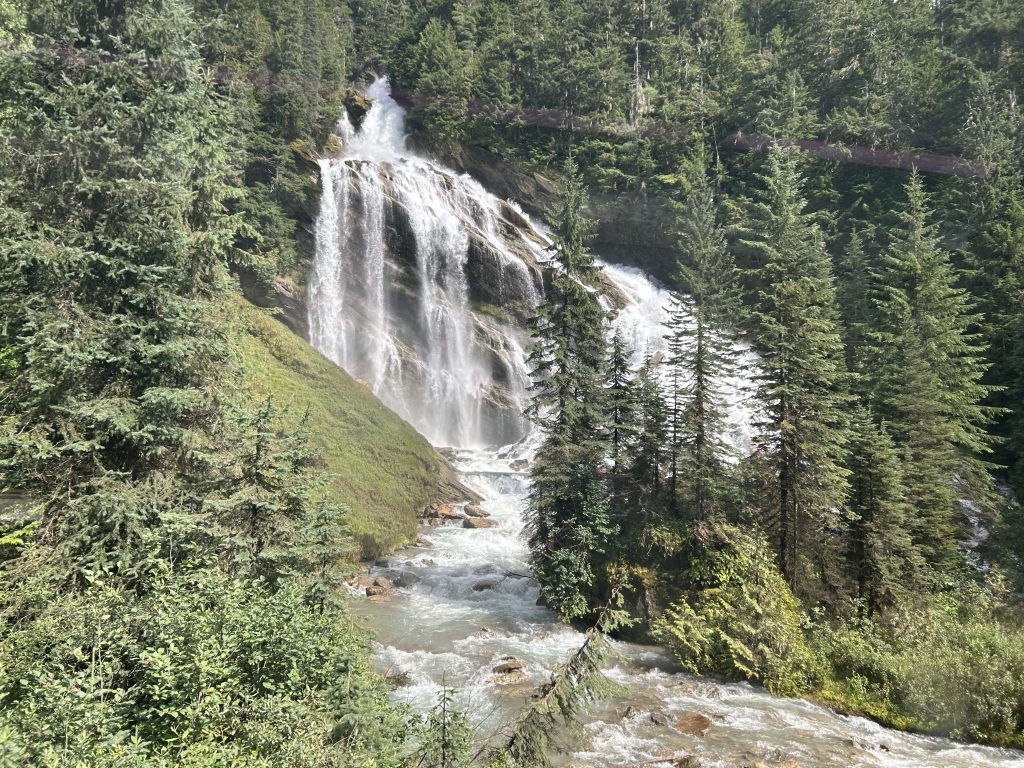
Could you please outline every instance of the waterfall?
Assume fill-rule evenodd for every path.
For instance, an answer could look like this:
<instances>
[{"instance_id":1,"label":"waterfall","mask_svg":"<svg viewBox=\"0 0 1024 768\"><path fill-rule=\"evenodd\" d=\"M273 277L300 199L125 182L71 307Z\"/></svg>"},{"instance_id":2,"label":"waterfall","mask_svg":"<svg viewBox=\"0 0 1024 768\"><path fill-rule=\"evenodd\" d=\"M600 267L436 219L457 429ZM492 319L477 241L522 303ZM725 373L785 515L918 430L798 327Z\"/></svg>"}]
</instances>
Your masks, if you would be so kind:
<instances>
[{"instance_id":1,"label":"waterfall","mask_svg":"<svg viewBox=\"0 0 1024 768\"><path fill-rule=\"evenodd\" d=\"M480 447L512 443L529 430L522 414L528 381L521 319L532 312L541 297L544 237L519 210L488 193L468 175L461 175L406 149L404 110L391 98L387 78L380 78L366 91L373 104L357 129L344 114L335 131L343 146L340 156L320 161L323 191L316 231L316 250L310 295L310 332L313 345L360 380L437 445Z\"/></svg>"}]
</instances>

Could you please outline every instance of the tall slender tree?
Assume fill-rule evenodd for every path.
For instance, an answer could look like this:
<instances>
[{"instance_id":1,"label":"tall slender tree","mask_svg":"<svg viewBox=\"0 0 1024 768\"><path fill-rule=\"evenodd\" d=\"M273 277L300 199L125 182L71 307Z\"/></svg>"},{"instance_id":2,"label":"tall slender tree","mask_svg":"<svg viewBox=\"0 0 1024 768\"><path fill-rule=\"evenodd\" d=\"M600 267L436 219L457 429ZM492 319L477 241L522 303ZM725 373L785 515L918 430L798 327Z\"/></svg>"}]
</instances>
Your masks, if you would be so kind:
<instances>
[{"instance_id":1,"label":"tall slender tree","mask_svg":"<svg viewBox=\"0 0 1024 768\"><path fill-rule=\"evenodd\" d=\"M671 457L670 466L671 505L692 520L703 520L717 511L724 468L732 452L724 439L729 412L725 382L735 371L737 356L733 328L739 304L738 273L718 221L713 191L707 176L705 153L700 150L683 169L689 193L680 213L680 247L683 255L678 264L679 291L671 294L668 346Z\"/></svg>"},{"instance_id":2,"label":"tall slender tree","mask_svg":"<svg viewBox=\"0 0 1024 768\"><path fill-rule=\"evenodd\" d=\"M581 616L589 608L587 591L596 580L595 561L602 552L611 530L602 466L609 450L604 407L604 371L607 354L604 313L593 287L598 272L587 249L593 223L582 215L587 196L574 161L568 160L565 169L565 186L560 203L550 218L555 234L553 263L555 270L546 299L533 323L534 343L529 357L534 379L529 415L543 431L544 439L532 468L533 489L527 522L533 565L549 602L565 617Z\"/></svg>"},{"instance_id":3,"label":"tall slender tree","mask_svg":"<svg viewBox=\"0 0 1024 768\"><path fill-rule=\"evenodd\" d=\"M986 432L991 413L982 403L990 389L981 382L988 365L984 360L985 348L976 331L980 321L966 292L957 286L958 279L946 252L940 246L922 180L915 173L906 186L906 203L879 276L876 301L877 323L874 333L877 367L872 394L876 412L890 424L896 444L903 450L907 499L913 509L915 539L932 562L949 562L956 558L957 501L964 493L981 502L989 499L992 490L989 469L982 457L991 450L991 439Z\"/></svg>"},{"instance_id":4,"label":"tall slender tree","mask_svg":"<svg viewBox=\"0 0 1024 768\"><path fill-rule=\"evenodd\" d=\"M762 285L758 295L756 322L761 357L756 396L764 415L759 424L758 451L764 454L770 469L770 496L765 520L774 531L780 565L787 582L798 592L807 584L806 555L812 551L819 555L826 544L834 543L828 533L834 530L848 490L848 471L845 466L849 396L834 290L823 236L811 213L806 212L796 156L777 148L769 154L763 188L751 211L752 243L764 259L758 275Z\"/></svg>"}]
</instances>

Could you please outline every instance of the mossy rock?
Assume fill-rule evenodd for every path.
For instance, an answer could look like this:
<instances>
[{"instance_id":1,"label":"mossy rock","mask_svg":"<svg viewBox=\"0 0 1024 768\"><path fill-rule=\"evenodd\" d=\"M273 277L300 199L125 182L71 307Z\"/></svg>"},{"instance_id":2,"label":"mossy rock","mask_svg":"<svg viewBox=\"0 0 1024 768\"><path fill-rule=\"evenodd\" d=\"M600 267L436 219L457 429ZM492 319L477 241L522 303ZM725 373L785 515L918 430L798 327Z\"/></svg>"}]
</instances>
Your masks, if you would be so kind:
<instances>
[{"instance_id":1,"label":"mossy rock","mask_svg":"<svg viewBox=\"0 0 1024 768\"><path fill-rule=\"evenodd\" d=\"M348 90L343 99L343 105L353 126L358 130L361 126L364 118L372 106L372 101L364 95L353 90Z\"/></svg>"}]
</instances>

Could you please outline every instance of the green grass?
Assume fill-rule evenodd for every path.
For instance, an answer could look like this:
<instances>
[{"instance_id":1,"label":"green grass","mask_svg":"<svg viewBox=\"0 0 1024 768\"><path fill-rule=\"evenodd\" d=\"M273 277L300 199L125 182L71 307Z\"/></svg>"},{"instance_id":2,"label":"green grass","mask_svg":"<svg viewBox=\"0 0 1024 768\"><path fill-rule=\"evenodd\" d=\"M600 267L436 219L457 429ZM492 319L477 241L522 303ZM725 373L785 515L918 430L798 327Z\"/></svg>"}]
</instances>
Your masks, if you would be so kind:
<instances>
[{"instance_id":1,"label":"green grass","mask_svg":"<svg viewBox=\"0 0 1024 768\"><path fill-rule=\"evenodd\" d=\"M441 467L437 454L424 438L359 383L262 310L238 298L240 362L244 370L244 385L248 394L257 400L272 394L278 406L288 407L288 418L298 421L307 408L310 412L309 427L313 443L323 459L335 499L352 507L351 526L363 557L373 557L414 540L417 531L416 516L438 493Z\"/></svg>"}]
</instances>

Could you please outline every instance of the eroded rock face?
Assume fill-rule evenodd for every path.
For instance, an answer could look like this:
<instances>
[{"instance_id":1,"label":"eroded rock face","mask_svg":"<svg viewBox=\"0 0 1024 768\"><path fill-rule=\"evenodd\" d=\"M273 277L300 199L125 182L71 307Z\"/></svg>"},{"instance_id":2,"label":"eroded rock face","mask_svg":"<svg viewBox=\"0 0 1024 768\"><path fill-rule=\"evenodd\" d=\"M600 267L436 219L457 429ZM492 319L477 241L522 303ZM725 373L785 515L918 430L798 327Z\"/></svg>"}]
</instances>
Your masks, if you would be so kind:
<instances>
[{"instance_id":1,"label":"eroded rock face","mask_svg":"<svg viewBox=\"0 0 1024 768\"><path fill-rule=\"evenodd\" d=\"M494 528L498 527L498 523L492 519L486 518L467 518L462 523L462 528L473 529Z\"/></svg>"}]
</instances>

